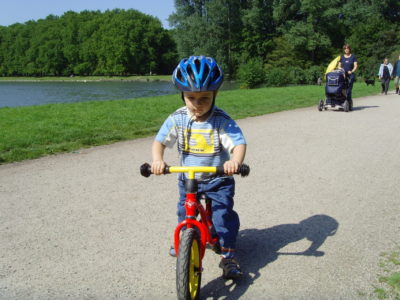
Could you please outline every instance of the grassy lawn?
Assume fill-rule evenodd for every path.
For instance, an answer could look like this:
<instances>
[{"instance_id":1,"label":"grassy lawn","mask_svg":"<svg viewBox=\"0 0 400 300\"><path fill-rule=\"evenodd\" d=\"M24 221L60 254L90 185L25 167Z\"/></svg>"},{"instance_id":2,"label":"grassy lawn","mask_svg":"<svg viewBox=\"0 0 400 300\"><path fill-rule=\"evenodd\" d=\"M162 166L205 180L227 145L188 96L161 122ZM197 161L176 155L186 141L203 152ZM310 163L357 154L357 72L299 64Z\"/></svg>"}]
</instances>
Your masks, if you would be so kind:
<instances>
[{"instance_id":1,"label":"grassy lawn","mask_svg":"<svg viewBox=\"0 0 400 300\"><path fill-rule=\"evenodd\" d=\"M400 300L400 246L396 250L391 252L382 254L382 259L380 263L380 267L383 273L384 274L379 276L380 287L376 287L374 291L375 295L380 299L393 299Z\"/></svg>"},{"instance_id":2,"label":"grassy lawn","mask_svg":"<svg viewBox=\"0 0 400 300\"><path fill-rule=\"evenodd\" d=\"M100 101L44 105L12 108L0 108L0 163L6 163L39 157L50 154L71 151L81 148L112 143L118 141L139 138L155 134L167 116L183 104L179 94L174 95L126 100ZM324 87L318 86L290 86L279 88L263 88L248 90L235 90L221 91L217 98L217 105L229 113L233 118L237 119L304 107L315 106L316 112L319 99L324 98ZM356 83L353 90L353 98L379 93L379 86L371 87L361 83Z\"/></svg>"}]
</instances>

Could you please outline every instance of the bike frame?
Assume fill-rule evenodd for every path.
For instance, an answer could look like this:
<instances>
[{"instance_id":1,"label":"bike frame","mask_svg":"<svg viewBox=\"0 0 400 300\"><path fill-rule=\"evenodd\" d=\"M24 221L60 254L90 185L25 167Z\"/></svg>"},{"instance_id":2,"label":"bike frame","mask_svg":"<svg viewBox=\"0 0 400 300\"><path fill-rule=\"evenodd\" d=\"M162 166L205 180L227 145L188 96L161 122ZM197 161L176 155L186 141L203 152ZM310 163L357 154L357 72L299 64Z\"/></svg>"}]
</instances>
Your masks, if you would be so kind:
<instances>
[{"instance_id":1,"label":"bike frame","mask_svg":"<svg viewBox=\"0 0 400 300\"><path fill-rule=\"evenodd\" d=\"M177 266L176 273L177 279L176 283L178 299L198 299L201 283L202 263L207 243L214 247L218 241L218 237L213 237L212 232L212 207L211 200L206 198L205 207L201 204L198 193L198 182L196 179L195 174L199 172L204 173L211 173L222 176L225 174L223 166L214 167L204 166L193 166L189 167L181 166L165 166L162 174L175 173L187 173L188 175L185 181L185 187L186 197L184 206L186 214L185 220L178 224L174 232L174 247L177 258ZM148 177L152 174L151 165L145 163L140 166L140 172L142 176ZM235 174L239 174L243 177L248 176L250 169L248 165L242 164ZM181 236L183 237L182 243L182 251L179 255L180 248ZM214 251L218 252L220 247L215 247ZM181 233L185 228L189 229L181 235Z\"/></svg>"},{"instance_id":2,"label":"bike frame","mask_svg":"<svg viewBox=\"0 0 400 300\"><path fill-rule=\"evenodd\" d=\"M214 245L219 239L215 237L213 238L211 233L212 223L212 218L211 202L206 202L205 209L197 197L198 188L197 185L197 181L195 178L195 173L201 172L210 173L217 173L217 167L169 167L169 173L188 173L188 177L185 182L186 194L185 206L186 212L186 218L180 223L177 226L174 233L174 246L177 256L179 252L180 236L181 231L184 227L189 228L197 228L200 233L200 258L203 259L205 252L207 243ZM200 215L200 221L196 219L197 213Z\"/></svg>"}]
</instances>

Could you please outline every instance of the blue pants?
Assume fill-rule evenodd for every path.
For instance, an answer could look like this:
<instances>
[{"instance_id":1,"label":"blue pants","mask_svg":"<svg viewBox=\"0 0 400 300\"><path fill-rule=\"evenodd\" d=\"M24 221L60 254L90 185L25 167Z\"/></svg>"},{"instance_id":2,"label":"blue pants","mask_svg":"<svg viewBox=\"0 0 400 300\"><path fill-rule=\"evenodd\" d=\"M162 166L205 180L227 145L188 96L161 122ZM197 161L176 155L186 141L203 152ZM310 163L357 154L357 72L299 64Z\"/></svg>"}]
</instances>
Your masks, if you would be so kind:
<instances>
[{"instance_id":1,"label":"blue pants","mask_svg":"<svg viewBox=\"0 0 400 300\"><path fill-rule=\"evenodd\" d=\"M222 249L222 255L227 258L232 258L234 255L234 251L236 244L236 240L240 225L239 216L233 209L234 201L233 199L235 191L235 182L233 178L229 177L219 177L206 181L198 183L198 193L205 193L208 198L211 199L212 211L212 219L217 236L218 235ZM179 180L178 183L180 198L177 207L178 222L184 221L186 213L184 205L186 197L186 194L183 180Z\"/></svg>"},{"instance_id":2,"label":"blue pants","mask_svg":"<svg viewBox=\"0 0 400 300\"><path fill-rule=\"evenodd\" d=\"M389 88L390 78L390 77L386 78L382 78L381 80L382 92L383 93L387 94Z\"/></svg>"},{"instance_id":3,"label":"blue pants","mask_svg":"<svg viewBox=\"0 0 400 300\"><path fill-rule=\"evenodd\" d=\"M347 75L348 77L347 96L346 94L347 99L351 104L352 102L352 91L353 85L355 81L355 74L353 73L349 75Z\"/></svg>"}]
</instances>

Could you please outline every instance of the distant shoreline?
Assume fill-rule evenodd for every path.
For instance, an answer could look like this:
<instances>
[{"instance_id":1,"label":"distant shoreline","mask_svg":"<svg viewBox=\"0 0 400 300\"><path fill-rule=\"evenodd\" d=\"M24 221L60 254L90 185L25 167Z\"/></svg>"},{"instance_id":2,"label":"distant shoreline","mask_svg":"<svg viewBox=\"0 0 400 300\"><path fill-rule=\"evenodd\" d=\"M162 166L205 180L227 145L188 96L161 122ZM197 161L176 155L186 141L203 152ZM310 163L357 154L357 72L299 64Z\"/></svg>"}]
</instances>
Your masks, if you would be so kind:
<instances>
[{"instance_id":1,"label":"distant shoreline","mask_svg":"<svg viewBox=\"0 0 400 300\"><path fill-rule=\"evenodd\" d=\"M127 77L119 76L90 76L84 77L86 76L61 77L52 77L48 76L44 77L0 77L0 82L61 82L119 82L123 81L128 82L143 82L166 81L171 81L171 75L155 75L153 76L125 76Z\"/></svg>"}]
</instances>

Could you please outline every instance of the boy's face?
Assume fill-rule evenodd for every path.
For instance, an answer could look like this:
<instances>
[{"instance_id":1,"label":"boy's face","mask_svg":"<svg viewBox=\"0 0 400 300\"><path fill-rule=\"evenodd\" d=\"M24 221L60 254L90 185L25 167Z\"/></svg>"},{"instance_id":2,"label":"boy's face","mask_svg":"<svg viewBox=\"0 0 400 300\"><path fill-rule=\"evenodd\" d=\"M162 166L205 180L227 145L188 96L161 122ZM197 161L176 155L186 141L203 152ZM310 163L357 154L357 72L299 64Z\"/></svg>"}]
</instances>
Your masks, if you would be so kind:
<instances>
[{"instance_id":1,"label":"boy's face","mask_svg":"<svg viewBox=\"0 0 400 300\"><path fill-rule=\"evenodd\" d=\"M214 96L214 92L212 91L209 91L205 92L184 92L184 97L185 103L187 107L191 113L196 119L198 121L205 121L208 116L208 112L210 111L213 101Z\"/></svg>"}]
</instances>

